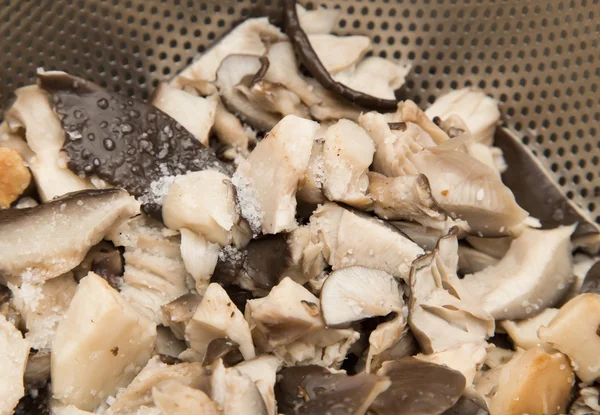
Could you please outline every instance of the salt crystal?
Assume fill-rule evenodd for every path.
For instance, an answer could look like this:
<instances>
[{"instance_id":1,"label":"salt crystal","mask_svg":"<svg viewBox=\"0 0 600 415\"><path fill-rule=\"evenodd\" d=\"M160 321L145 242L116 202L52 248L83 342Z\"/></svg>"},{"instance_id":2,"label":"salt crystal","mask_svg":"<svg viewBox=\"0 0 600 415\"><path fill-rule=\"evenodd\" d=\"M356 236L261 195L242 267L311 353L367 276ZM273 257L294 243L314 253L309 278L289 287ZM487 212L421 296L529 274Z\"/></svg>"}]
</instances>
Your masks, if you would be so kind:
<instances>
[{"instance_id":1,"label":"salt crystal","mask_svg":"<svg viewBox=\"0 0 600 415\"><path fill-rule=\"evenodd\" d=\"M237 171L232 178L232 183L236 189L238 205L242 216L247 220L254 233L258 233L261 229L264 212L263 212L255 190L248 179L241 174L240 175Z\"/></svg>"}]
</instances>

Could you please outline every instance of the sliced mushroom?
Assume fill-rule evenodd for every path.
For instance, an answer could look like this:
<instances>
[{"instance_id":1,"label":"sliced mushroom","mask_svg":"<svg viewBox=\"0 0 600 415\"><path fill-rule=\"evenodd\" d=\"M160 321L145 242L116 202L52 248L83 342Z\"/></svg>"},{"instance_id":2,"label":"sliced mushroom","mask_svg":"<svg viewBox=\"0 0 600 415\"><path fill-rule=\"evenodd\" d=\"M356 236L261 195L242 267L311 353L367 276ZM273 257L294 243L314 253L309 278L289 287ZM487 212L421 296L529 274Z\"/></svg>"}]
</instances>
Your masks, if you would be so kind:
<instances>
[{"instance_id":1,"label":"sliced mushroom","mask_svg":"<svg viewBox=\"0 0 600 415\"><path fill-rule=\"evenodd\" d=\"M193 95L162 82L154 92L151 102L155 107L167 114L177 121L205 146L208 146L209 136L210 131L214 123L218 100L216 97L211 97L205 98Z\"/></svg>"},{"instance_id":2,"label":"sliced mushroom","mask_svg":"<svg viewBox=\"0 0 600 415\"><path fill-rule=\"evenodd\" d=\"M416 351L418 347L414 338L409 332L407 324L407 319L405 314L408 310L404 306L393 318L380 324L373 330L369 336L369 346L365 360L365 372L370 373L380 368L382 361L391 360L413 354L411 351Z\"/></svg>"},{"instance_id":3,"label":"sliced mushroom","mask_svg":"<svg viewBox=\"0 0 600 415\"><path fill-rule=\"evenodd\" d=\"M425 353L435 353L458 347L465 343L472 343L481 344L494 333L494 319L481 307L476 299L469 290L456 275L458 259L457 251L458 245L456 238L457 229L453 228L450 234L440 239L436 248L432 253L415 260L411 269L410 282L411 289L409 323L412 331Z\"/></svg>"},{"instance_id":4,"label":"sliced mushroom","mask_svg":"<svg viewBox=\"0 0 600 415\"><path fill-rule=\"evenodd\" d=\"M49 404L51 413L53 415L91 415L92 412L85 411L80 409L73 405L63 405L59 400L52 399Z\"/></svg>"},{"instance_id":5,"label":"sliced mushroom","mask_svg":"<svg viewBox=\"0 0 600 415\"><path fill-rule=\"evenodd\" d=\"M600 294L586 293L576 297L561 307L560 311L548 325L539 329L538 334L541 341L549 343L554 347L567 355L571 360L577 376L585 383L590 384L600 376L600 357L597 352L600 342L599 328L600 324Z\"/></svg>"},{"instance_id":6,"label":"sliced mushroom","mask_svg":"<svg viewBox=\"0 0 600 415\"><path fill-rule=\"evenodd\" d=\"M250 230L247 223L240 216L236 206L235 191L229 179L225 174L212 170L197 171L178 176L170 187L163 204L162 215L165 225L171 229L178 230L184 228L203 236L210 242L218 243L223 246L234 243L239 246L245 245L251 237Z\"/></svg>"},{"instance_id":7,"label":"sliced mushroom","mask_svg":"<svg viewBox=\"0 0 600 415\"><path fill-rule=\"evenodd\" d=\"M377 415L411 415L415 414L428 415L439 414L454 405L463 393L465 389L465 378L461 373L449 368L410 357L384 363L378 374L388 376L391 382L391 386L377 397L369 409Z\"/></svg>"},{"instance_id":8,"label":"sliced mushroom","mask_svg":"<svg viewBox=\"0 0 600 415\"><path fill-rule=\"evenodd\" d=\"M256 134L248 127L244 127L238 118L227 110L219 99L216 109L213 129L220 142L226 146L235 149L234 155L228 158L235 159L238 153L244 156L247 156L249 145L256 142Z\"/></svg>"},{"instance_id":9,"label":"sliced mushroom","mask_svg":"<svg viewBox=\"0 0 600 415\"><path fill-rule=\"evenodd\" d=\"M189 292L188 285L193 286L193 279L186 271L180 250L180 241L176 233L166 228L159 222L143 215L134 218L111 230L107 238L112 241L115 245L124 247L125 268L122 282L120 289L122 296L142 314L151 319L157 324L161 324L161 306L166 304Z\"/></svg>"},{"instance_id":10,"label":"sliced mushroom","mask_svg":"<svg viewBox=\"0 0 600 415\"><path fill-rule=\"evenodd\" d=\"M444 228L447 216L434 199L431 193L431 188L426 176L421 174L417 175L411 175L389 178L375 172L368 172L369 185L368 192L373 201L374 211L377 216L386 220L400 220L415 221L427 227L440 229Z\"/></svg>"},{"instance_id":11,"label":"sliced mushroom","mask_svg":"<svg viewBox=\"0 0 600 415\"><path fill-rule=\"evenodd\" d=\"M124 259L119 249L110 242L103 240L89 250L82 262L75 268L72 271L76 281L82 280L90 270L104 278L113 288L118 289L121 285L123 280L124 264Z\"/></svg>"},{"instance_id":12,"label":"sliced mushroom","mask_svg":"<svg viewBox=\"0 0 600 415\"><path fill-rule=\"evenodd\" d=\"M487 356L486 345L482 343L465 343L457 347L432 354L417 354L415 358L425 361L448 367L461 373L465 378L466 386L469 387L472 385L478 371L484 363Z\"/></svg>"},{"instance_id":13,"label":"sliced mushroom","mask_svg":"<svg viewBox=\"0 0 600 415\"><path fill-rule=\"evenodd\" d=\"M166 304L161 307L162 317L162 322L167 328L168 326L178 339L185 339L185 328L193 316L202 298L201 296L192 293L188 293Z\"/></svg>"},{"instance_id":14,"label":"sliced mushroom","mask_svg":"<svg viewBox=\"0 0 600 415\"><path fill-rule=\"evenodd\" d=\"M240 363L235 367L240 373L249 377L256 385L264 400L269 415L277 415L277 407L275 399L274 388L276 381L276 375L281 363L277 357L270 355L262 355L251 360Z\"/></svg>"},{"instance_id":15,"label":"sliced mushroom","mask_svg":"<svg viewBox=\"0 0 600 415\"><path fill-rule=\"evenodd\" d=\"M62 128L59 119L53 111L47 94L36 86L26 86L15 91L17 98L13 105L6 113L7 124L13 128L24 128L28 147L20 152L34 176L38 192L43 202L68 193L93 188L92 184L88 181L79 177L67 168L67 159L61 150L65 141L65 133ZM82 134L73 132L69 135L69 140L80 139Z\"/></svg>"},{"instance_id":16,"label":"sliced mushroom","mask_svg":"<svg viewBox=\"0 0 600 415\"><path fill-rule=\"evenodd\" d=\"M482 307L496 319L522 319L534 316L545 308L554 306L568 290L572 281L570 237L574 227L561 227L553 230L543 230L527 229L516 239L512 243L504 258L494 265L474 274L467 275L462 281L465 288L480 300Z\"/></svg>"},{"instance_id":17,"label":"sliced mushroom","mask_svg":"<svg viewBox=\"0 0 600 415\"><path fill-rule=\"evenodd\" d=\"M591 414L600 413L600 390L596 387L587 387L579 390L579 395L573 403L570 408L569 415L586 415Z\"/></svg>"},{"instance_id":18,"label":"sliced mushroom","mask_svg":"<svg viewBox=\"0 0 600 415\"><path fill-rule=\"evenodd\" d=\"M216 283L212 283L208 287L202 300L196 309L192 318L186 326L185 335L191 349L199 355L199 360L203 359L211 341L217 338L227 337L239 344L240 351L246 360L255 357L254 347L249 326L241 312L231 300L224 289Z\"/></svg>"},{"instance_id":19,"label":"sliced mushroom","mask_svg":"<svg viewBox=\"0 0 600 415\"><path fill-rule=\"evenodd\" d=\"M16 149L5 147L0 147L0 209L9 207L27 188L31 180L31 175L25 164L23 159Z\"/></svg>"},{"instance_id":20,"label":"sliced mushroom","mask_svg":"<svg viewBox=\"0 0 600 415\"><path fill-rule=\"evenodd\" d=\"M455 224L448 218L446 227L442 229L429 228L415 222L395 221L389 222L402 233L419 246L426 251L432 251L434 250L439 239L448 233L449 229Z\"/></svg>"},{"instance_id":21,"label":"sliced mushroom","mask_svg":"<svg viewBox=\"0 0 600 415\"><path fill-rule=\"evenodd\" d=\"M391 313L401 313L404 304L398 283L393 276L383 271L357 266L338 269L330 274L322 287L320 297L324 322L329 327L348 327L350 323L371 317L380 316L385 316Z\"/></svg>"},{"instance_id":22,"label":"sliced mushroom","mask_svg":"<svg viewBox=\"0 0 600 415\"><path fill-rule=\"evenodd\" d=\"M499 260L491 256L463 244L460 244L458 250L459 259L458 264L458 269L461 274L470 274L482 271L486 268L497 264Z\"/></svg>"},{"instance_id":23,"label":"sliced mushroom","mask_svg":"<svg viewBox=\"0 0 600 415\"><path fill-rule=\"evenodd\" d=\"M600 294L600 261L597 261L587 272L585 278L582 283L580 293L586 293L588 292L593 293Z\"/></svg>"},{"instance_id":24,"label":"sliced mushroom","mask_svg":"<svg viewBox=\"0 0 600 415\"><path fill-rule=\"evenodd\" d=\"M503 258L508 251L513 240L514 239L510 237L488 238L484 238L470 235L466 237L466 241L476 250L488 255L499 260Z\"/></svg>"},{"instance_id":25,"label":"sliced mushroom","mask_svg":"<svg viewBox=\"0 0 600 415\"><path fill-rule=\"evenodd\" d=\"M326 328L323 322L320 308L319 299L312 294L306 289L289 278L285 278L270 291L269 295L263 298L247 301L245 316L252 328L253 337L258 350L262 352L272 353L283 360L285 365L293 365L298 363L307 364L315 363L324 366L332 366L339 367L343 361L349 348L359 337L358 333L349 329L342 330Z\"/></svg>"},{"instance_id":26,"label":"sliced mushroom","mask_svg":"<svg viewBox=\"0 0 600 415\"><path fill-rule=\"evenodd\" d=\"M194 279L196 283L195 287L199 294L203 294L208 286L210 278L213 274L219 257L219 245L207 241L204 237L184 228L180 229L181 237L181 255L186 269Z\"/></svg>"},{"instance_id":27,"label":"sliced mushroom","mask_svg":"<svg viewBox=\"0 0 600 415\"><path fill-rule=\"evenodd\" d=\"M355 61L355 65L351 66L346 66L345 70L339 71L334 77L335 80L353 89L381 99L395 100L395 91L404 85L406 77L410 71L411 66L406 64L399 64L383 58L377 57L370 57L358 62ZM312 36L308 36L313 46L314 44ZM318 54L319 48L315 48ZM327 62L322 59L323 63Z\"/></svg>"},{"instance_id":28,"label":"sliced mushroom","mask_svg":"<svg viewBox=\"0 0 600 415\"><path fill-rule=\"evenodd\" d=\"M328 34L313 34L308 36L309 41L319 59L329 74L335 74L358 63L371 47L371 41L369 37L365 36L339 36Z\"/></svg>"},{"instance_id":29,"label":"sliced mushroom","mask_svg":"<svg viewBox=\"0 0 600 415\"><path fill-rule=\"evenodd\" d=\"M44 352L40 352L33 350L31 350L28 357L24 377L24 383L27 390L42 389L46 385L50 378L51 364L51 355L49 351Z\"/></svg>"},{"instance_id":30,"label":"sliced mushroom","mask_svg":"<svg viewBox=\"0 0 600 415\"><path fill-rule=\"evenodd\" d=\"M2 235L0 242L0 273L5 280L16 285L26 282L40 282L68 272L82 261L88 249L99 242L112 226L116 226L139 212L139 204L124 191L116 190L90 190L68 194L63 197L32 208L0 210L0 231Z\"/></svg>"},{"instance_id":31,"label":"sliced mushroom","mask_svg":"<svg viewBox=\"0 0 600 415\"><path fill-rule=\"evenodd\" d=\"M120 186L136 197L143 199L145 212L158 216L165 178L209 168L230 173L231 168L219 160L211 149L204 146L178 122L152 105L104 90L95 84L62 72L44 72L38 74L41 87L50 92L53 98L55 112L60 116L63 129L69 133L70 139L61 144L69 157L68 165L76 174L86 177L96 174L99 178L113 185Z\"/></svg>"},{"instance_id":32,"label":"sliced mushroom","mask_svg":"<svg viewBox=\"0 0 600 415\"><path fill-rule=\"evenodd\" d=\"M26 332L25 338L29 341L31 347L40 351L49 351L58 325L64 314L67 310L77 288L77 283L70 272L41 283L34 283L24 282L20 287L9 285L13 294L13 303L23 319Z\"/></svg>"},{"instance_id":33,"label":"sliced mushroom","mask_svg":"<svg viewBox=\"0 0 600 415\"><path fill-rule=\"evenodd\" d=\"M319 127L318 123L293 116L286 116L277 125L257 146L247 159L241 162L232 180L236 188L239 205L242 215L256 233L260 230L267 235L292 230L298 226L295 219L296 207L296 200L295 196L299 182L303 176L308 164L316 131ZM274 177L278 177L276 181L272 181Z\"/></svg>"},{"instance_id":34,"label":"sliced mushroom","mask_svg":"<svg viewBox=\"0 0 600 415\"><path fill-rule=\"evenodd\" d=\"M239 363L245 361L239 349L239 344L225 337L221 338L216 338L209 343L204 357L201 363L205 366L211 366L216 360L221 359L225 367L229 367L237 365Z\"/></svg>"},{"instance_id":35,"label":"sliced mushroom","mask_svg":"<svg viewBox=\"0 0 600 415\"><path fill-rule=\"evenodd\" d=\"M154 356L129 384L125 390L116 397L109 408L105 413L108 415L124 415L134 413L141 407L146 407L150 408L154 407L153 389L163 382L170 381L177 382L178 385L199 388L206 387L208 383L207 375L205 373L205 368L199 363L181 363L170 365L161 362L159 356Z\"/></svg>"},{"instance_id":36,"label":"sliced mushroom","mask_svg":"<svg viewBox=\"0 0 600 415\"><path fill-rule=\"evenodd\" d=\"M194 413L200 413L204 415L220 415L218 405L210 399L207 394L200 390L186 386L175 380L168 380L160 383L152 388L152 397L155 405L162 413L172 415L186 415Z\"/></svg>"},{"instance_id":37,"label":"sliced mushroom","mask_svg":"<svg viewBox=\"0 0 600 415\"><path fill-rule=\"evenodd\" d=\"M170 360L175 362L179 362L178 356L187 349L184 341L176 337L173 331L168 327L161 325L157 326L157 327L157 338L155 346L154 354L158 354L166 363Z\"/></svg>"},{"instance_id":38,"label":"sliced mushroom","mask_svg":"<svg viewBox=\"0 0 600 415\"><path fill-rule=\"evenodd\" d=\"M524 414L537 415L552 413L562 413L568 403L571 389L574 382L574 377L567 358L561 353L549 354L540 347L535 347L526 351L518 351L512 359L507 363L494 369L497 378L487 397L491 415L520 415Z\"/></svg>"},{"instance_id":39,"label":"sliced mushroom","mask_svg":"<svg viewBox=\"0 0 600 415\"><path fill-rule=\"evenodd\" d=\"M366 413L373 400L389 387L390 382L387 377L364 373L353 376L348 376L341 373L332 373L325 368L310 365L286 368L279 372L279 379L276 386L275 392L280 412L292 415L319 415L332 414L339 415L343 414L362 415Z\"/></svg>"},{"instance_id":40,"label":"sliced mushroom","mask_svg":"<svg viewBox=\"0 0 600 415\"><path fill-rule=\"evenodd\" d=\"M2 375L0 378L0 413L5 414L12 414L15 407L25 392L23 384L23 379L30 347L28 341L24 339L19 331L6 319L4 315L0 314L0 367L2 367Z\"/></svg>"},{"instance_id":41,"label":"sliced mushroom","mask_svg":"<svg viewBox=\"0 0 600 415\"><path fill-rule=\"evenodd\" d=\"M538 329L543 326L548 326L552 320L556 317L559 312L559 309L553 308L548 308L536 316L528 319L518 321L506 320L499 323L499 326L504 329L509 336L516 347L527 350L534 347L539 346L550 352L553 349L548 345L543 343L538 336Z\"/></svg>"},{"instance_id":42,"label":"sliced mushroom","mask_svg":"<svg viewBox=\"0 0 600 415\"><path fill-rule=\"evenodd\" d=\"M445 411L442 415L489 415L489 410L485 401L478 393L471 389L467 388L462 396L453 407Z\"/></svg>"},{"instance_id":43,"label":"sliced mushroom","mask_svg":"<svg viewBox=\"0 0 600 415\"><path fill-rule=\"evenodd\" d=\"M215 80L217 71L223 60L228 56L235 54L246 54L256 56L262 56L266 51L269 44L284 40L285 38L278 28L270 24L267 17L247 19L230 32L214 46L201 56L174 78L170 83L177 88L182 86L182 80L189 79L196 81L207 81L211 82Z\"/></svg>"},{"instance_id":44,"label":"sliced mushroom","mask_svg":"<svg viewBox=\"0 0 600 415\"><path fill-rule=\"evenodd\" d=\"M356 104L340 100L337 96L326 89L313 78L307 78L306 81L309 85L309 91L317 97L317 102L310 103L306 103L309 107L310 116L320 121L326 121L335 122L341 119L348 119L357 122L364 109Z\"/></svg>"},{"instance_id":45,"label":"sliced mushroom","mask_svg":"<svg viewBox=\"0 0 600 415\"><path fill-rule=\"evenodd\" d=\"M217 360L211 368L212 372L211 379L211 398L220 406L223 415L268 415L267 407L257 386L250 377L240 372L234 368L225 368L221 360Z\"/></svg>"},{"instance_id":46,"label":"sliced mushroom","mask_svg":"<svg viewBox=\"0 0 600 415\"><path fill-rule=\"evenodd\" d=\"M454 90L437 98L436 101L424 112L431 118L438 117L446 119L454 115L459 116L466 124L474 141L489 145L493 142L494 131L500 119L500 112L498 108L498 103L493 99L489 97L481 90L473 88L464 88L462 89Z\"/></svg>"},{"instance_id":47,"label":"sliced mushroom","mask_svg":"<svg viewBox=\"0 0 600 415\"><path fill-rule=\"evenodd\" d=\"M53 395L67 405L74 405L82 409L91 411L116 392L117 388L127 386L151 355L156 337L156 328L152 321L138 314L133 307L103 279L94 273L89 273L80 283L68 309L58 326L52 345L51 367L52 391Z\"/></svg>"},{"instance_id":48,"label":"sliced mushroom","mask_svg":"<svg viewBox=\"0 0 600 415\"><path fill-rule=\"evenodd\" d=\"M422 249L391 226L374 218L346 209L334 203L327 203L315 211L310 220L310 228L315 236L316 240L324 244L323 254L334 270L354 265L358 265L381 270L400 278L408 279L411 264L413 260L424 253Z\"/></svg>"},{"instance_id":49,"label":"sliced mushroom","mask_svg":"<svg viewBox=\"0 0 600 415\"><path fill-rule=\"evenodd\" d=\"M514 355L515 351L496 346L488 347L485 365L492 369L500 366L510 361Z\"/></svg>"},{"instance_id":50,"label":"sliced mushroom","mask_svg":"<svg viewBox=\"0 0 600 415\"><path fill-rule=\"evenodd\" d=\"M370 183L367 175L368 169L372 162L375 149L372 140L362 128L352 121L342 119L327 129L322 153L323 165L323 181L322 186L324 194L329 200L342 202L354 206L364 208L371 204L371 199L365 194Z\"/></svg>"},{"instance_id":51,"label":"sliced mushroom","mask_svg":"<svg viewBox=\"0 0 600 415\"><path fill-rule=\"evenodd\" d=\"M341 9L320 7L316 9L307 10L298 3L296 7L300 24L304 31L308 34L327 34L332 32L341 14Z\"/></svg>"}]
</instances>

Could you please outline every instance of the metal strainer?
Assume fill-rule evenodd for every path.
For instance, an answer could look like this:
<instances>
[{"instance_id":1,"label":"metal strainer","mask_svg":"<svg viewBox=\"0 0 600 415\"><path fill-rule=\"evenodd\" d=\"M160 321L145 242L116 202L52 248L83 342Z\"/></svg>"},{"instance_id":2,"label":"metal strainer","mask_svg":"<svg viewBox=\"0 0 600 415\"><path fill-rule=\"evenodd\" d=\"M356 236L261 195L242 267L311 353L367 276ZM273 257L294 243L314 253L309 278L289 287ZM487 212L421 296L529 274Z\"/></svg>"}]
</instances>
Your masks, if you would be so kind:
<instances>
[{"instance_id":1,"label":"metal strainer","mask_svg":"<svg viewBox=\"0 0 600 415\"><path fill-rule=\"evenodd\" d=\"M589 211L600 224L600 99L599 0L366 0L301 1L309 9L322 5L341 8L344 12L336 30L338 34L367 34L374 42L373 54L412 61L413 69L406 84L407 96L423 107L448 90L469 85L478 86L500 101L505 124L522 137L523 143L531 148L571 199ZM281 8L280 2L268 0L0 0L0 51L3 63L0 78L0 109L6 109L15 88L34 82L36 68L62 69L128 95L145 99L160 80L168 79L183 68L240 20L259 9L276 15Z\"/></svg>"}]
</instances>

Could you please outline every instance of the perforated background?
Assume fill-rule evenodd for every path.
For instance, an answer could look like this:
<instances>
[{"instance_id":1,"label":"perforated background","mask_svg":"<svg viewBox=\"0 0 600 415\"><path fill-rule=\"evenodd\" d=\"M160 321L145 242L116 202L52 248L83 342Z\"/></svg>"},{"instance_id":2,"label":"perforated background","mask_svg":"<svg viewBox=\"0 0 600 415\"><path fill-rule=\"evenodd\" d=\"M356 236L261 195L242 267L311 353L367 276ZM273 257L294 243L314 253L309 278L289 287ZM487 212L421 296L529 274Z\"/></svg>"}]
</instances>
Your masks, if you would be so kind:
<instances>
[{"instance_id":1,"label":"perforated background","mask_svg":"<svg viewBox=\"0 0 600 415\"><path fill-rule=\"evenodd\" d=\"M468 85L477 85L499 100L507 125L518 132L553 174L568 196L590 211L600 224L600 92L600 55L598 45L600 30L600 0L347 0L303 1L309 9L318 6L341 7L344 12L336 33L363 33L372 37L376 55L413 61L413 70L406 85L408 96L424 107L441 93ZM281 4L268 0L222 0L218 1L168 0L0 0L0 108L6 107L15 88L33 82L36 68L63 69L128 95L146 98L158 81L172 76L232 27L234 23L260 9L276 16Z\"/></svg>"}]
</instances>

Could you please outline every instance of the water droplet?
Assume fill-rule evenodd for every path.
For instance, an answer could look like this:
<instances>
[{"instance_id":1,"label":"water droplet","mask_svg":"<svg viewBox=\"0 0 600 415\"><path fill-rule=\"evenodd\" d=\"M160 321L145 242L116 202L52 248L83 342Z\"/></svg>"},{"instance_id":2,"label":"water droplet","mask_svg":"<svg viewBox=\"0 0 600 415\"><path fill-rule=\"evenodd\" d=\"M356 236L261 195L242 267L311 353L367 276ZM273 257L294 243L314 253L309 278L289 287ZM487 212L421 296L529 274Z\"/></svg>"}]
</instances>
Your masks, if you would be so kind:
<instances>
[{"instance_id":1,"label":"water droplet","mask_svg":"<svg viewBox=\"0 0 600 415\"><path fill-rule=\"evenodd\" d=\"M93 165L96 166L100 166L101 162L100 159L96 158L94 158L93 161Z\"/></svg>"},{"instance_id":2,"label":"water droplet","mask_svg":"<svg viewBox=\"0 0 600 415\"><path fill-rule=\"evenodd\" d=\"M74 116L76 119L80 119L83 118L84 115L82 111L80 110L75 110L74 112Z\"/></svg>"},{"instance_id":3,"label":"water droplet","mask_svg":"<svg viewBox=\"0 0 600 415\"><path fill-rule=\"evenodd\" d=\"M119 103L119 107L121 110L125 110L126 106L125 104L121 103L120 105Z\"/></svg>"},{"instance_id":4,"label":"water droplet","mask_svg":"<svg viewBox=\"0 0 600 415\"><path fill-rule=\"evenodd\" d=\"M163 132L168 136L166 137L172 138L174 134L173 135L173 130L167 125L166 124L163 128Z\"/></svg>"},{"instance_id":5,"label":"water droplet","mask_svg":"<svg viewBox=\"0 0 600 415\"><path fill-rule=\"evenodd\" d=\"M85 172L88 173L92 172L93 168L91 164L90 166L89 164L85 166L84 169Z\"/></svg>"},{"instance_id":6,"label":"water droplet","mask_svg":"<svg viewBox=\"0 0 600 415\"><path fill-rule=\"evenodd\" d=\"M104 121L100 122L99 126L102 128L106 128L108 127L108 123L107 121Z\"/></svg>"},{"instance_id":7,"label":"water droplet","mask_svg":"<svg viewBox=\"0 0 600 415\"><path fill-rule=\"evenodd\" d=\"M91 133L87 134L87 139L90 141L94 141L95 139L95 135L94 133Z\"/></svg>"},{"instance_id":8,"label":"water droplet","mask_svg":"<svg viewBox=\"0 0 600 415\"><path fill-rule=\"evenodd\" d=\"M89 150L84 148L81 152L81 157L84 159L86 159L90 157L91 153Z\"/></svg>"},{"instance_id":9,"label":"water droplet","mask_svg":"<svg viewBox=\"0 0 600 415\"><path fill-rule=\"evenodd\" d=\"M122 124L120 128L123 133L127 133L132 131L132 129L131 125L130 125L126 123Z\"/></svg>"},{"instance_id":10,"label":"water droplet","mask_svg":"<svg viewBox=\"0 0 600 415\"><path fill-rule=\"evenodd\" d=\"M148 113L147 117L148 121L152 121L156 120L157 117L155 113Z\"/></svg>"},{"instance_id":11,"label":"water droplet","mask_svg":"<svg viewBox=\"0 0 600 415\"><path fill-rule=\"evenodd\" d=\"M82 138L82 134L78 131L67 131L67 133L70 139L71 140L73 141L78 140Z\"/></svg>"},{"instance_id":12,"label":"water droplet","mask_svg":"<svg viewBox=\"0 0 600 415\"><path fill-rule=\"evenodd\" d=\"M103 141L103 144L106 150L111 151L115 148L115 144L113 140L109 138L105 138Z\"/></svg>"},{"instance_id":13,"label":"water droplet","mask_svg":"<svg viewBox=\"0 0 600 415\"><path fill-rule=\"evenodd\" d=\"M140 114L139 112L135 110L131 110L129 113L130 117L134 119L137 118L139 118Z\"/></svg>"},{"instance_id":14,"label":"water droplet","mask_svg":"<svg viewBox=\"0 0 600 415\"><path fill-rule=\"evenodd\" d=\"M101 109L106 109L109 107L109 103L107 99L103 98L102 98L97 101L97 106Z\"/></svg>"},{"instance_id":15,"label":"water droplet","mask_svg":"<svg viewBox=\"0 0 600 415\"><path fill-rule=\"evenodd\" d=\"M132 100L128 100L127 103L129 106L133 106L134 104Z\"/></svg>"}]
</instances>

